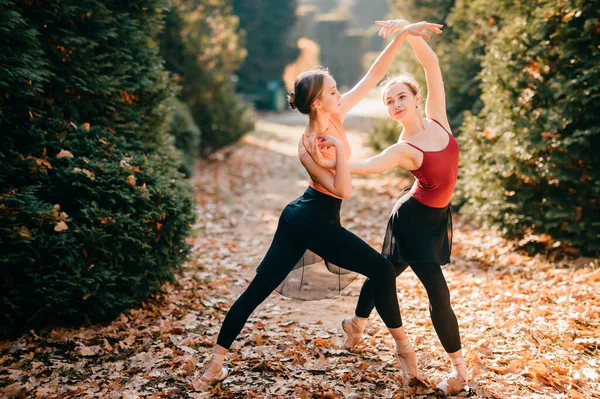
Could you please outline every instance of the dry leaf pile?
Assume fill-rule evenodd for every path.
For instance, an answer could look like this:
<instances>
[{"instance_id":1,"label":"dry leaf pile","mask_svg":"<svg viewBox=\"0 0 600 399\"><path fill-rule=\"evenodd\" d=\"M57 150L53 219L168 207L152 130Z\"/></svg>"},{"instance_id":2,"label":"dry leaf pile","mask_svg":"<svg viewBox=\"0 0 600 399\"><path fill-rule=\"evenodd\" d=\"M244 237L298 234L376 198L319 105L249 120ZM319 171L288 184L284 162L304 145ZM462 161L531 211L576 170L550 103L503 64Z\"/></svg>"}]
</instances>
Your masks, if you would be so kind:
<instances>
[{"instance_id":1,"label":"dry leaf pile","mask_svg":"<svg viewBox=\"0 0 600 399\"><path fill-rule=\"evenodd\" d=\"M226 360L232 376L210 389L199 378L227 310L253 277L254 269L268 248L281 208L302 191L307 179L293 153L300 129L262 121L259 130L236 145L215 156L215 161L199 163L195 183L199 211L193 238L194 256L180 273L177 285L165 284L164 291L109 324L72 329L58 328L42 331L32 331L15 340L0 343L0 396L10 398L354 398L398 398L407 396L392 352L392 341L379 317L374 313L366 331L364 344L352 353L341 349L343 338L339 322L353 312L362 279L357 280L339 297L328 301L304 302L283 299L275 293L255 311ZM472 379L470 392L460 396L487 398L600 398L600 271L598 259L582 258L550 262L541 256L531 257L522 254L492 231L476 229L456 215L453 262L444 269L451 292L453 306L459 320L463 345ZM410 393L415 397L435 397L434 385L447 375L450 365L430 322L426 293L410 269L397 279L397 292L406 329L417 349L422 376L429 386ZM345 202L342 213L345 226L379 249L388 214L400 189L410 183L405 178L385 175L354 180L354 197Z\"/></svg>"}]
</instances>

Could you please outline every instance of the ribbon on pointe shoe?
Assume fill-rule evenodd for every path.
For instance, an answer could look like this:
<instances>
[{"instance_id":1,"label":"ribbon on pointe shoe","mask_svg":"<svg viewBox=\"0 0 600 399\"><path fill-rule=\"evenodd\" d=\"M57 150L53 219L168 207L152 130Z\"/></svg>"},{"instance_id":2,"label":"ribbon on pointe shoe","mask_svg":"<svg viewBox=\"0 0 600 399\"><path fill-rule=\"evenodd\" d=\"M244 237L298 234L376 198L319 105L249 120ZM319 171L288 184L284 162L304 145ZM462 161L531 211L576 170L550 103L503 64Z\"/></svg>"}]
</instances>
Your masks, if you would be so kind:
<instances>
[{"instance_id":1,"label":"ribbon on pointe shoe","mask_svg":"<svg viewBox=\"0 0 600 399\"><path fill-rule=\"evenodd\" d=\"M403 385L405 389L420 387L427 387L427 383L419 377L417 365L416 354L414 349L408 338L400 340L395 340L397 346L395 353L402 372ZM413 368L413 372L408 371Z\"/></svg>"}]
</instances>

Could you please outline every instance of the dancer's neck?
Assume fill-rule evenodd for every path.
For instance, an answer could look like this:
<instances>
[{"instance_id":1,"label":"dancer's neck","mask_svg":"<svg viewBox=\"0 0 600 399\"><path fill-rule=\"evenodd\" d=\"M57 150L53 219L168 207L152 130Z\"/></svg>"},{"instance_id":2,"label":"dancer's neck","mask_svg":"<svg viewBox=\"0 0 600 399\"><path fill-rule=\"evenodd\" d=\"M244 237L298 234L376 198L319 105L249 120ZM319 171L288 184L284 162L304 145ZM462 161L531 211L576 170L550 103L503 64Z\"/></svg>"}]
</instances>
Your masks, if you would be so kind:
<instances>
[{"instance_id":1,"label":"dancer's neck","mask_svg":"<svg viewBox=\"0 0 600 399\"><path fill-rule=\"evenodd\" d=\"M408 118L401 123L403 130L401 134L402 139L405 140L409 139L414 136L425 130L426 125L425 118L419 113L415 113L412 118Z\"/></svg>"},{"instance_id":2,"label":"dancer's neck","mask_svg":"<svg viewBox=\"0 0 600 399\"><path fill-rule=\"evenodd\" d=\"M329 126L329 120L330 114L324 113L319 113L310 116L309 122L306 128L305 134L318 134L316 135L324 134L327 130Z\"/></svg>"}]
</instances>

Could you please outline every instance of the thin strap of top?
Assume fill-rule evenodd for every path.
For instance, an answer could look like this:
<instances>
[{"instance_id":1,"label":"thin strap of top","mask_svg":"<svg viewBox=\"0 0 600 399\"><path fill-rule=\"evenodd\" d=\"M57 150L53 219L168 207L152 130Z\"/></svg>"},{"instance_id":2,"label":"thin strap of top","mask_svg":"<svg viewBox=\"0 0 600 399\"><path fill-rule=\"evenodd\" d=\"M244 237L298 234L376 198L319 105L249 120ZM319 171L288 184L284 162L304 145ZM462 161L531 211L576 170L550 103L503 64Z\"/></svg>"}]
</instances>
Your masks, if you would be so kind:
<instances>
[{"instance_id":1,"label":"thin strap of top","mask_svg":"<svg viewBox=\"0 0 600 399\"><path fill-rule=\"evenodd\" d=\"M452 135L451 134L440 122L435 119L431 118L431 120L435 122L443 128L445 132L446 131L448 134Z\"/></svg>"},{"instance_id":2,"label":"thin strap of top","mask_svg":"<svg viewBox=\"0 0 600 399\"><path fill-rule=\"evenodd\" d=\"M404 141L401 142L405 144L406 144L424 153L426 151L424 151L418 147L408 142ZM444 131L445 131L449 134L452 135L440 122L432 118L430 119L432 120L442 127Z\"/></svg>"},{"instance_id":3,"label":"thin strap of top","mask_svg":"<svg viewBox=\"0 0 600 399\"><path fill-rule=\"evenodd\" d=\"M408 142L404 141L402 141L402 143L406 144L422 152L424 152L423 150L416 146Z\"/></svg>"}]
</instances>

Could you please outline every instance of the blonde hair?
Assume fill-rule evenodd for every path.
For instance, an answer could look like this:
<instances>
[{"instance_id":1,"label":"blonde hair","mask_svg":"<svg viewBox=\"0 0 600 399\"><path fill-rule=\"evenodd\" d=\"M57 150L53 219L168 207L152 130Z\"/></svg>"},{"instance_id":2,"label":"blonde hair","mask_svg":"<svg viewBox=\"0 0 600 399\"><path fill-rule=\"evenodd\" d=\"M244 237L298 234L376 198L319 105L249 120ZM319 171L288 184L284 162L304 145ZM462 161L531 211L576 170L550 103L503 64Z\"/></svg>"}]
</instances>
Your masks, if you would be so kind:
<instances>
[{"instance_id":1,"label":"blonde hair","mask_svg":"<svg viewBox=\"0 0 600 399\"><path fill-rule=\"evenodd\" d=\"M405 84L415 96L420 96L421 89L418 82L411 74L407 73L402 73L402 74L390 77L384 81L381 85L381 91L382 99L385 104L385 93L394 85L400 83Z\"/></svg>"},{"instance_id":2,"label":"blonde hair","mask_svg":"<svg viewBox=\"0 0 600 399\"><path fill-rule=\"evenodd\" d=\"M310 114L312 104L321 94L323 90L323 84L325 75L331 75L328 69L320 65L298 75L294 84L294 92L288 94L288 100L289 104L292 109L297 109L304 114Z\"/></svg>"}]
</instances>

